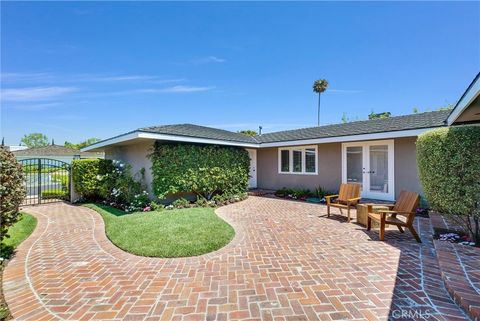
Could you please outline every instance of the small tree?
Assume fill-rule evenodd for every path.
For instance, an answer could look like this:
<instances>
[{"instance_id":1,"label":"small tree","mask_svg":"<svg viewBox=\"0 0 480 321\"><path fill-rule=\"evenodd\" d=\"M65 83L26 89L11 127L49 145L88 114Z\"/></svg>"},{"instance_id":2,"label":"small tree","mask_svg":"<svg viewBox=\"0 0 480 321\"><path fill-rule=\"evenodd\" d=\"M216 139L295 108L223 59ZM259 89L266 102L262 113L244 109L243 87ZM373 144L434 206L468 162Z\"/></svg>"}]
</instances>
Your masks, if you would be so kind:
<instances>
[{"instance_id":1,"label":"small tree","mask_svg":"<svg viewBox=\"0 0 480 321\"><path fill-rule=\"evenodd\" d=\"M253 130L240 130L239 133L249 136L256 136L258 135L257 131Z\"/></svg>"},{"instance_id":2,"label":"small tree","mask_svg":"<svg viewBox=\"0 0 480 321\"><path fill-rule=\"evenodd\" d=\"M24 136L21 140L21 142L30 148L47 146L49 143L47 136L41 133L30 133L32 134L24 135Z\"/></svg>"},{"instance_id":3,"label":"small tree","mask_svg":"<svg viewBox=\"0 0 480 321\"><path fill-rule=\"evenodd\" d=\"M13 154L1 145L0 150L0 231L0 243L6 237L8 237L8 228L20 219L19 207L25 196L26 192L23 185L24 181L24 175L22 167Z\"/></svg>"},{"instance_id":4,"label":"small tree","mask_svg":"<svg viewBox=\"0 0 480 321\"><path fill-rule=\"evenodd\" d=\"M420 180L426 197L433 209L445 215L464 228L475 242L480 247L480 126L462 126L458 127L443 128L430 131L419 136L417 143L417 158Z\"/></svg>"},{"instance_id":5,"label":"small tree","mask_svg":"<svg viewBox=\"0 0 480 321\"><path fill-rule=\"evenodd\" d=\"M368 116L369 120L376 119L382 119L389 118L391 116L391 112L374 113L373 110Z\"/></svg>"},{"instance_id":6,"label":"small tree","mask_svg":"<svg viewBox=\"0 0 480 321\"><path fill-rule=\"evenodd\" d=\"M89 138L77 144L66 141L65 140L64 146L67 147L80 150L80 149L93 144L101 140L98 138Z\"/></svg>"},{"instance_id":7,"label":"small tree","mask_svg":"<svg viewBox=\"0 0 480 321\"><path fill-rule=\"evenodd\" d=\"M318 93L318 100L317 119L317 126L320 126L320 113L321 95L324 91L325 92L328 87L329 84L327 80L323 79L318 79L320 80L316 80L313 85L313 91L316 93Z\"/></svg>"}]
</instances>

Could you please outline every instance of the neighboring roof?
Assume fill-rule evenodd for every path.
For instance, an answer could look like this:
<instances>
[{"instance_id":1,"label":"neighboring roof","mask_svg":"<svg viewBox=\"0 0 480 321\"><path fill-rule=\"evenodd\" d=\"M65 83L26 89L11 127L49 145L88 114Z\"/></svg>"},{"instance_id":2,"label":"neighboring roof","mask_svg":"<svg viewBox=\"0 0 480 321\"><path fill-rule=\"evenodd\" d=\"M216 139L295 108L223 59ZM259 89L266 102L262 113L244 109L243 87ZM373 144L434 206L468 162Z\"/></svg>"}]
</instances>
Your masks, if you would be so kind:
<instances>
[{"instance_id":1,"label":"neighboring roof","mask_svg":"<svg viewBox=\"0 0 480 321\"><path fill-rule=\"evenodd\" d=\"M264 134L260 136L255 137L259 143L266 143L312 139L357 135L398 131L446 126L445 122L451 110L440 110L442 111L427 112L402 116L391 117L387 118L352 122L299 129L276 132Z\"/></svg>"},{"instance_id":2,"label":"neighboring roof","mask_svg":"<svg viewBox=\"0 0 480 321\"><path fill-rule=\"evenodd\" d=\"M64 146L56 145L47 145L49 146L30 148L21 150L11 151L16 156L30 156L34 157L43 156L72 156L91 157L95 158L99 156L99 153L93 152L81 152L80 150L69 148Z\"/></svg>"},{"instance_id":3,"label":"neighboring roof","mask_svg":"<svg viewBox=\"0 0 480 321\"><path fill-rule=\"evenodd\" d=\"M246 143L258 143L255 138L244 134L229 131L220 129L196 125L190 124L179 124L177 125L170 125L156 126L141 128L137 131L145 132L162 134L169 135L182 136L200 138L210 139Z\"/></svg>"},{"instance_id":4,"label":"neighboring roof","mask_svg":"<svg viewBox=\"0 0 480 321\"><path fill-rule=\"evenodd\" d=\"M466 123L480 123L480 105L478 99L480 95L480 71L471 83L460 98L453 109L447 119L448 125Z\"/></svg>"}]
</instances>

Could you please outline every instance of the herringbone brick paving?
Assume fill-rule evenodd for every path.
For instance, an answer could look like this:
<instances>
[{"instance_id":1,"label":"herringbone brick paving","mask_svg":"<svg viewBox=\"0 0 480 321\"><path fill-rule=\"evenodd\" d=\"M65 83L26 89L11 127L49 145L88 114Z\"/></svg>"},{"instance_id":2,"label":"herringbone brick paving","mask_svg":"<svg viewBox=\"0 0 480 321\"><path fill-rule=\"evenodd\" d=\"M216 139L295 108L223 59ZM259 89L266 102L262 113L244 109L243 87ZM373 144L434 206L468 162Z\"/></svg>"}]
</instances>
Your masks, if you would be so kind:
<instances>
[{"instance_id":1,"label":"herringbone brick paving","mask_svg":"<svg viewBox=\"0 0 480 321\"><path fill-rule=\"evenodd\" d=\"M325 206L269 198L251 197L245 201L220 208L217 213L235 228L236 236L230 244L216 252L198 257L169 259L139 257L124 252L113 245L105 236L103 221L97 213L89 209L65 204L54 204L28 208L29 212L37 217L38 225L33 235L20 246L16 255L5 270L3 286L7 302L14 317L19 320L266 320L285 321L308 320L467 320L466 316L453 302L446 291L440 277L431 240L429 219L419 219L417 226L425 242L420 245L407 233L401 234L396 230L387 231L387 242L379 242L377 231L368 232L357 224L348 224L340 217L325 218Z\"/></svg>"}]
</instances>

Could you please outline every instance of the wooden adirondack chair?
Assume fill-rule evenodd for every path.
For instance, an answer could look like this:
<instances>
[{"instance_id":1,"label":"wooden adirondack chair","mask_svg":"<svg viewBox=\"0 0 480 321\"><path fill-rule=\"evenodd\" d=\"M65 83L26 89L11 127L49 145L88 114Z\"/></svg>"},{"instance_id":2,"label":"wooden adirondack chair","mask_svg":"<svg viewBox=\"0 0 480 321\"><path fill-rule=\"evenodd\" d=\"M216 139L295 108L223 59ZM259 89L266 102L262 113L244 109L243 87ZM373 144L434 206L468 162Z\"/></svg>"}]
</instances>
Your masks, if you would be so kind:
<instances>
[{"instance_id":1,"label":"wooden adirondack chair","mask_svg":"<svg viewBox=\"0 0 480 321\"><path fill-rule=\"evenodd\" d=\"M347 222L350 222L350 208L356 208L356 206L361 199L360 194L360 184L345 184L345 183L340 186L339 194L325 196L327 203L327 217L331 216L330 215L330 207L335 207L340 209L340 213L342 213L342 209L347 209Z\"/></svg>"},{"instance_id":2,"label":"wooden adirondack chair","mask_svg":"<svg viewBox=\"0 0 480 321\"><path fill-rule=\"evenodd\" d=\"M408 228L416 240L421 244L421 239L414 228L413 224L416 212L420 199L419 194L412 192L402 191L399 196L395 204L390 206L388 210L380 210L373 214L372 207L375 204L369 204L368 213L367 230L371 230L371 221L374 220L380 223L379 237L382 242L384 240L385 232L385 224L391 224L397 226L400 232L404 233L403 227ZM400 220L396 215L402 215L406 217L406 221Z\"/></svg>"}]
</instances>

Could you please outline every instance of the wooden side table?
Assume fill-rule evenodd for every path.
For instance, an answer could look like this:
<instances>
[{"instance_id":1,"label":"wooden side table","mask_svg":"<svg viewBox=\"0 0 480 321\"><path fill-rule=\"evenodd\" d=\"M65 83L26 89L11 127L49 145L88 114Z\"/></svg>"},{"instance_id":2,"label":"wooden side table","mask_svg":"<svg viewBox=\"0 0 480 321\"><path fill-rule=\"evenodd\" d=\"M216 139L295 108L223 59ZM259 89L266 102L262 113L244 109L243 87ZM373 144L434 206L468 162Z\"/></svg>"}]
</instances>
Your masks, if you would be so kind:
<instances>
[{"instance_id":1,"label":"wooden side table","mask_svg":"<svg viewBox=\"0 0 480 321\"><path fill-rule=\"evenodd\" d=\"M356 222L364 226L367 226L368 218L368 205L372 205L370 204L364 203L366 204L358 204L357 207L357 215ZM379 204L372 206L373 212L377 212L378 210L387 209L388 211L389 207L388 206L378 205ZM372 220L372 227L379 227L379 223L375 221Z\"/></svg>"}]
</instances>

